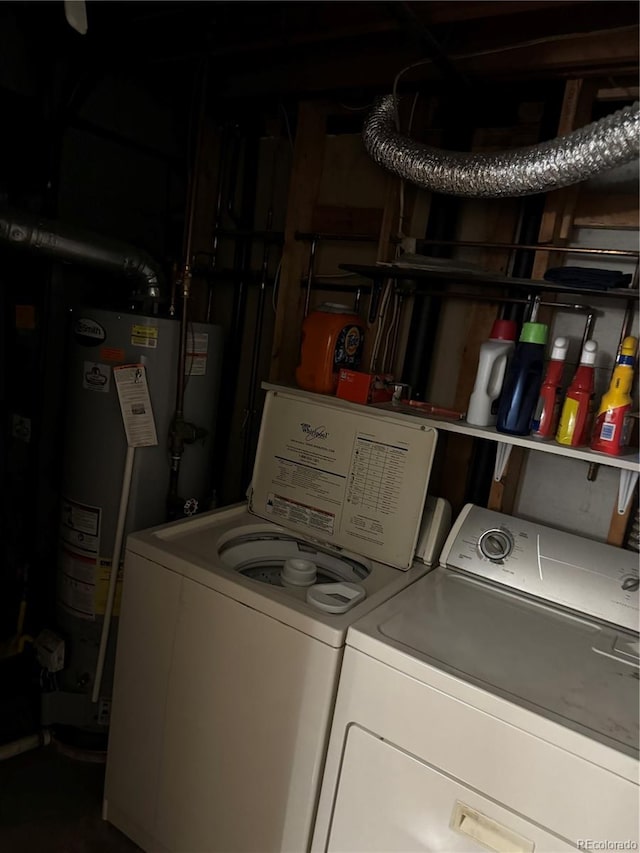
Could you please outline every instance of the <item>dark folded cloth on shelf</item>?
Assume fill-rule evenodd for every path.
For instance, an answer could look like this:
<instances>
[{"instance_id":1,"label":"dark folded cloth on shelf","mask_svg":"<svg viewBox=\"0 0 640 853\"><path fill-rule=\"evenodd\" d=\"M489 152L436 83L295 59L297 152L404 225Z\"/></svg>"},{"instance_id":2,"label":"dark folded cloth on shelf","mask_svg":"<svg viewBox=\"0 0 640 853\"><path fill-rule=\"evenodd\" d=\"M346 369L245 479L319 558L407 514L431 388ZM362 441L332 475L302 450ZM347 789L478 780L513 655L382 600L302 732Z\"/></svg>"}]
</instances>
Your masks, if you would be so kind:
<instances>
[{"instance_id":1,"label":"dark folded cloth on shelf","mask_svg":"<svg viewBox=\"0 0 640 853\"><path fill-rule=\"evenodd\" d=\"M629 285L632 279L631 274L626 274L619 271L569 266L565 267L549 268L544 275L544 280L565 285L571 287L578 287L599 290L607 290L613 288L623 288Z\"/></svg>"}]
</instances>

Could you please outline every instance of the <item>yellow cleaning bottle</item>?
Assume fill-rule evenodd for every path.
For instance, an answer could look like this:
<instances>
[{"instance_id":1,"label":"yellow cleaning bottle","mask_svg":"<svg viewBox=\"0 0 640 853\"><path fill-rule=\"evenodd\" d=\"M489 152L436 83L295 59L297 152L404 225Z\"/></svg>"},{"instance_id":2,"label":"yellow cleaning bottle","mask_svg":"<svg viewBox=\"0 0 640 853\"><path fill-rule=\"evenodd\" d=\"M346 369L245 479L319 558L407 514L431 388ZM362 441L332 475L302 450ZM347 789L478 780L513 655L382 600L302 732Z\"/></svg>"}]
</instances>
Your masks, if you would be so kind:
<instances>
[{"instance_id":1,"label":"yellow cleaning bottle","mask_svg":"<svg viewBox=\"0 0 640 853\"><path fill-rule=\"evenodd\" d=\"M597 415L592 436L591 449L612 455L620 455L628 443L632 420L629 416L632 402L630 393L633 380L635 356L638 342L637 338L630 336L623 340L618 356L608 391L603 395Z\"/></svg>"}]
</instances>

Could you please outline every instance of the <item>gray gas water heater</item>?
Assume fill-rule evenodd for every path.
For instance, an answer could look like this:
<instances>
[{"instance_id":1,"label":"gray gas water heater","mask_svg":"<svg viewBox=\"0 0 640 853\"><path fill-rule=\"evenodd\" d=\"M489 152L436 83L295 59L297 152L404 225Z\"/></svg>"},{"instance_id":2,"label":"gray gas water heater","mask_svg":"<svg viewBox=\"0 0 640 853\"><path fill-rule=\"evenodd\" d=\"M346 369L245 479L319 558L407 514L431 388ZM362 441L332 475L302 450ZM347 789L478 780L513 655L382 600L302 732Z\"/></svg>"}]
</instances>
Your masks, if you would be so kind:
<instances>
[{"instance_id":1,"label":"gray gas water heater","mask_svg":"<svg viewBox=\"0 0 640 853\"><path fill-rule=\"evenodd\" d=\"M124 535L166 521L169 475L169 435L175 407L181 324L176 320L141 314L84 308L73 312L68 373L67 404L57 578L57 631L64 640L64 665L42 697L42 722L44 726L63 725L93 733L106 732L108 726L119 604L118 588L98 702L91 701L112 561L127 446L113 370L123 364L144 364L159 445L136 449ZM185 447L181 463L179 485L182 513L188 515L209 507L211 482L213 439L222 355L222 328L214 325L188 323L185 371L184 419L198 429L198 438Z\"/></svg>"}]
</instances>

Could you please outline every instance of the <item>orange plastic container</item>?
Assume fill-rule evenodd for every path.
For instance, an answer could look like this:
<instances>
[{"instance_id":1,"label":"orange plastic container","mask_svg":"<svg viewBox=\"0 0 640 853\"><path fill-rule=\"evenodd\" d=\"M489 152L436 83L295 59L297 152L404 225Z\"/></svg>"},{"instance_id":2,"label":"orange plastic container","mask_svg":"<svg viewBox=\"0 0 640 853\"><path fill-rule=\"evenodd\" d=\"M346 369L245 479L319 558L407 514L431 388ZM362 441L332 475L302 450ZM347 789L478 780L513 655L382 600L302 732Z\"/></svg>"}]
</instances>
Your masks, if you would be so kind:
<instances>
[{"instance_id":1,"label":"orange plastic container","mask_svg":"<svg viewBox=\"0 0 640 853\"><path fill-rule=\"evenodd\" d=\"M326 394L334 394L337 387L339 370L343 367L356 369L360 363L364 338L364 329L360 316L344 305L335 303L324 303L305 317L302 328L302 341L300 362L296 370L296 381L299 387L309 391Z\"/></svg>"}]
</instances>

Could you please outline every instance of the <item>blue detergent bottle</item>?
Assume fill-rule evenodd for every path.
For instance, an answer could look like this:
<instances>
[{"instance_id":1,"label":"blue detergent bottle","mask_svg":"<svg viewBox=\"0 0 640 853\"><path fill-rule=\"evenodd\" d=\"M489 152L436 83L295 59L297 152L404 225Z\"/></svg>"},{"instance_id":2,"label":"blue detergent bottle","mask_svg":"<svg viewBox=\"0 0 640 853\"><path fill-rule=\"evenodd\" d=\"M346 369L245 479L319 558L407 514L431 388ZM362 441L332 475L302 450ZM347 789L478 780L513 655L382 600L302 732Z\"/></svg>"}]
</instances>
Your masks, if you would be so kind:
<instances>
[{"instance_id":1,"label":"blue detergent bottle","mask_svg":"<svg viewBox=\"0 0 640 853\"><path fill-rule=\"evenodd\" d=\"M514 353L503 387L498 410L496 429L504 433L523 436L530 433L532 419L537 403L543 376L545 345L547 340L548 328L546 324L530 322L523 325L518 344Z\"/></svg>"}]
</instances>

